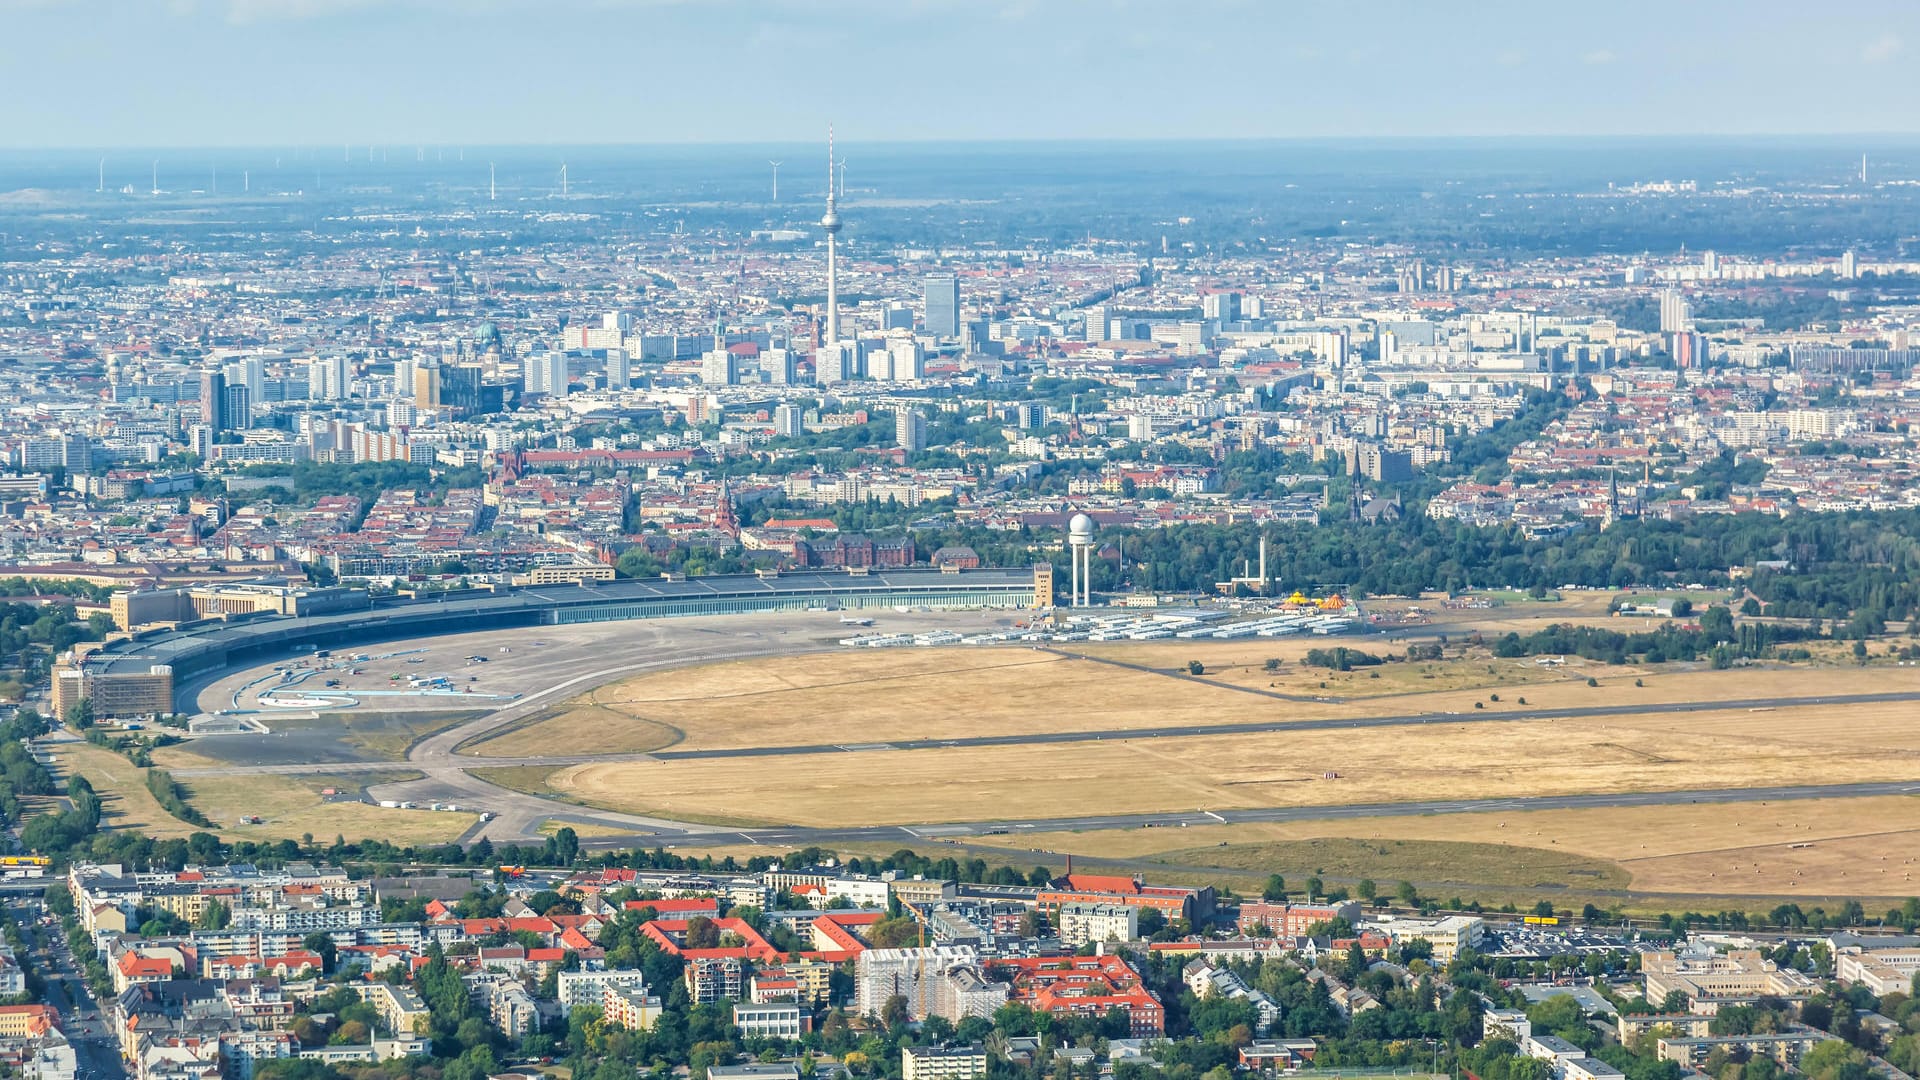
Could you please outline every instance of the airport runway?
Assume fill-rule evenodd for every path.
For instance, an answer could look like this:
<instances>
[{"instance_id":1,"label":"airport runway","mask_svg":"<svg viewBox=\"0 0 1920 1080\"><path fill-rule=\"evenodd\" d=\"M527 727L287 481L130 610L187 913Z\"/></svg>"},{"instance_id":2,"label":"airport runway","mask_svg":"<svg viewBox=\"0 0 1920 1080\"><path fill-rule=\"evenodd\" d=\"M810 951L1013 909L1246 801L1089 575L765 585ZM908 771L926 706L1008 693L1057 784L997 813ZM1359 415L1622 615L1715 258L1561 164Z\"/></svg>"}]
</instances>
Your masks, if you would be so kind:
<instances>
[{"instance_id":1,"label":"airport runway","mask_svg":"<svg viewBox=\"0 0 1920 1080\"><path fill-rule=\"evenodd\" d=\"M925 825L828 828L705 829L677 837L662 833L677 846L744 843L789 846L850 842L922 843L972 837L1032 833L1153 828L1434 815L1703 804L1723 804L1920 794L1920 780L1844 784L1592 794L1475 800L1444 800L1145 814L1022 819ZM632 847L632 838L607 837L581 841L584 848Z\"/></svg>"},{"instance_id":2,"label":"airport runway","mask_svg":"<svg viewBox=\"0 0 1920 1080\"><path fill-rule=\"evenodd\" d=\"M1731 712L1808 707L1920 702L1920 692L1910 691L1797 698L1787 697L1626 705L1474 710L1470 712L1429 712L1383 716L1318 718L1231 723L1024 733L971 737L682 750L666 749L644 753L542 755L507 758L455 753L459 746L477 741L543 706L548 696L578 685L688 662L677 656L584 673L502 710L428 738L413 748L406 761L338 762L174 770L178 778L246 773L311 774L416 770L432 763L474 768L522 766L559 767L582 764L656 760L675 761L1065 744L1101 741L1279 733L1319 730L1356 730L1430 724L1500 723L1709 712ZM723 660L794 652L790 649L770 648L706 653L701 655Z\"/></svg>"}]
</instances>

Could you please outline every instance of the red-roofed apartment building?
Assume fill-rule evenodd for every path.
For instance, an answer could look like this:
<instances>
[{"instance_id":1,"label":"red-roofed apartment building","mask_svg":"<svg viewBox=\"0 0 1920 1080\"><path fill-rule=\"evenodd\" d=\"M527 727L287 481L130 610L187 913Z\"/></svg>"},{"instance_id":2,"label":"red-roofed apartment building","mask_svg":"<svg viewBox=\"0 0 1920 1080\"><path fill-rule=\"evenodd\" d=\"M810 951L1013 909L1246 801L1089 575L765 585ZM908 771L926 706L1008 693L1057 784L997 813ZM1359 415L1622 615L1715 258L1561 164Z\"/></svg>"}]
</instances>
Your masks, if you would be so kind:
<instances>
[{"instance_id":1,"label":"red-roofed apartment building","mask_svg":"<svg viewBox=\"0 0 1920 1080\"><path fill-rule=\"evenodd\" d=\"M669 953L689 960L708 959L748 959L770 963L779 962L782 958L779 952L746 922L731 917L709 920L723 941L730 934L741 944L707 948L688 948L686 938L692 920L674 919L656 919L641 925L641 932Z\"/></svg>"},{"instance_id":2,"label":"red-roofed apartment building","mask_svg":"<svg viewBox=\"0 0 1920 1080\"><path fill-rule=\"evenodd\" d=\"M1140 878L1106 875L1072 874L1049 890L1042 890L1037 897L1037 905L1050 915L1056 915L1062 905L1078 902L1087 903L1124 904L1158 910L1169 919L1184 918L1196 923L1210 919L1213 913L1215 896L1212 887L1149 886Z\"/></svg>"},{"instance_id":3,"label":"red-roofed apartment building","mask_svg":"<svg viewBox=\"0 0 1920 1080\"><path fill-rule=\"evenodd\" d=\"M1164 1008L1143 983L1142 979L1121 957L1110 955L1086 957L1038 957L995 960L995 965L1012 975L1013 986L1010 998L1054 1015L1103 1017L1116 1008L1127 1015L1131 1037L1154 1037L1164 1033Z\"/></svg>"}]
</instances>

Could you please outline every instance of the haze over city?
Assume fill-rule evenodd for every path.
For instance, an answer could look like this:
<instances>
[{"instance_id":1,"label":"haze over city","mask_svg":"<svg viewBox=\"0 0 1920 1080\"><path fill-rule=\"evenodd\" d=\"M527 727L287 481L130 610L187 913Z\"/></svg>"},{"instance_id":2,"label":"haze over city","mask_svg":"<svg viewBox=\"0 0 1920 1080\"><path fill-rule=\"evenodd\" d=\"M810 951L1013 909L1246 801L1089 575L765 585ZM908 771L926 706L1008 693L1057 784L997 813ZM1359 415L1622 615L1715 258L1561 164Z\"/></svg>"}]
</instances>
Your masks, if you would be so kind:
<instances>
[{"instance_id":1,"label":"haze over city","mask_svg":"<svg viewBox=\"0 0 1920 1080\"><path fill-rule=\"evenodd\" d=\"M1920 189L1912 3L1305 3L1252 0L0 0L0 730L0 1080L1914 1080L1920 1063Z\"/></svg>"},{"instance_id":2,"label":"haze over city","mask_svg":"<svg viewBox=\"0 0 1920 1080\"><path fill-rule=\"evenodd\" d=\"M0 91L15 105L0 143L14 147L282 146L338 143L483 145L789 141L835 118L849 141L1341 137L1428 135L1912 132L1920 13L1902 0L1865 0L1818 9L1788 0L1563 4L1501 0L1464 6L1395 0L1324 4L1275 0L735 0L487 0L471 3L407 0L7 0L0 9Z\"/></svg>"}]
</instances>

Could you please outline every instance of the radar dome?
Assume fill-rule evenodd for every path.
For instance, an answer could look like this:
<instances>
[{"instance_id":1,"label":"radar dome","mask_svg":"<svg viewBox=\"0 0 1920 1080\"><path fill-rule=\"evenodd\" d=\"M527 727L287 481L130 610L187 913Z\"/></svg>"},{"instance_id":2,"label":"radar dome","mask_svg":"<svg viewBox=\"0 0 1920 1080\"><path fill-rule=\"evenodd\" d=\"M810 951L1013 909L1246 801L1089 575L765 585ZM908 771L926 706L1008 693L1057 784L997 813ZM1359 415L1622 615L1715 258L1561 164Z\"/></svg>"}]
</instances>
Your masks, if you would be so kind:
<instances>
[{"instance_id":1,"label":"radar dome","mask_svg":"<svg viewBox=\"0 0 1920 1080\"><path fill-rule=\"evenodd\" d=\"M1078 539L1090 539L1094 531L1094 525L1090 517L1083 513L1076 513L1070 520L1068 529L1070 537Z\"/></svg>"}]
</instances>

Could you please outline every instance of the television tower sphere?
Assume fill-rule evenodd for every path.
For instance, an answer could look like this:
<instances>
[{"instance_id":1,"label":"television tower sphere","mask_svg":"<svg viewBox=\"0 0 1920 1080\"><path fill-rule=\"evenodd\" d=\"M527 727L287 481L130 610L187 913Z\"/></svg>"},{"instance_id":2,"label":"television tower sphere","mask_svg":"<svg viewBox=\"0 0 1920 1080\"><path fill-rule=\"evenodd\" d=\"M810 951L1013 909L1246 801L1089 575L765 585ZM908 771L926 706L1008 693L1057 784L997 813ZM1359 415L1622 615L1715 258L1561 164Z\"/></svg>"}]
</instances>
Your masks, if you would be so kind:
<instances>
[{"instance_id":1,"label":"television tower sphere","mask_svg":"<svg viewBox=\"0 0 1920 1080\"><path fill-rule=\"evenodd\" d=\"M842 226L841 219L830 200L828 208L821 221L821 225L825 231L831 234L839 232Z\"/></svg>"},{"instance_id":2,"label":"television tower sphere","mask_svg":"<svg viewBox=\"0 0 1920 1080\"><path fill-rule=\"evenodd\" d=\"M1068 538L1070 543L1076 545L1083 545L1090 544L1093 538L1094 526L1092 521L1085 513L1076 513L1070 520L1068 528Z\"/></svg>"}]
</instances>

